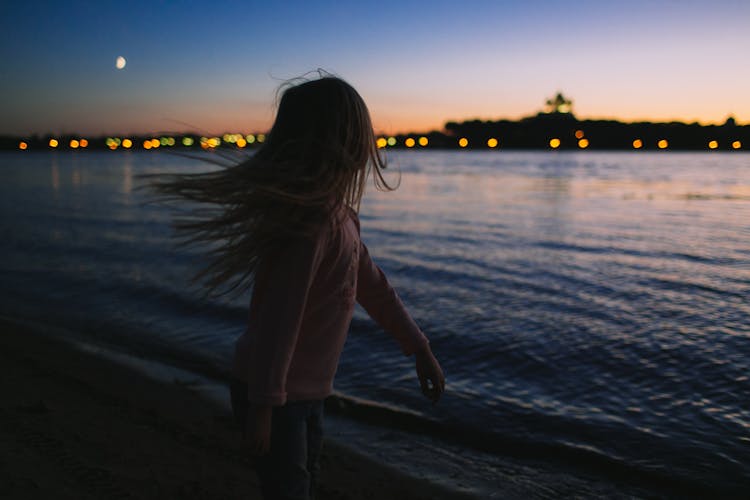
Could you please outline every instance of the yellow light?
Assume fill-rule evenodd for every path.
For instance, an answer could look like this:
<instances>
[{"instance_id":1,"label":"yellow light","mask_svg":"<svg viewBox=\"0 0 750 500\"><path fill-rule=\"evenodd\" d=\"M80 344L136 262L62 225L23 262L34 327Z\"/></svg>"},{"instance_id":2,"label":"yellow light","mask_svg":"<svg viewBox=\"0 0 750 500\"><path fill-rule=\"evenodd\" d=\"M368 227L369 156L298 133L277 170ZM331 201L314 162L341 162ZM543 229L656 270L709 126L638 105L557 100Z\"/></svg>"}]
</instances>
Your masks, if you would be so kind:
<instances>
[{"instance_id":1,"label":"yellow light","mask_svg":"<svg viewBox=\"0 0 750 500\"><path fill-rule=\"evenodd\" d=\"M575 137L578 139L583 139L584 135L584 132L581 130L576 130L575 133Z\"/></svg>"},{"instance_id":2,"label":"yellow light","mask_svg":"<svg viewBox=\"0 0 750 500\"><path fill-rule=\"evenodd\" d=\"M389 137L387 140L387 145L390 146L395 146L397 143L397 139L394 137Z\"/></svg>"},{"instance_id":3,"label":"yellow light","mask_svg":"<svg viewBox=\"0 0 750 500\"><path fill-rule=\"evenodd\" d=\"M549 141L549 143L550 147L554 149L558 148L560 146L561 142L558 138L554 138Z\"/></svg>"},{"instance_id":4,"label":"yellow light","mask_svg":"<svg viewBox=\"0 0 750 500\"><path fill-rule=\"evenodd\" d=\"M256 139L254 135L250 134L245 137L245 138L248 144L252 144L254 143Z\"/></svg>"},{"instance_id":5,"label":"yellow light","mask_svg":"<svg viewBox=\"0 0 750 500\"><path fill-rule=\"evenodd\" d=\"M715 140L713 140L708 143L708 147L711 149L715 149L718 148L718 142Z\"/></svg>"},{"instance_id":6,"label":"yellow light","mask_svg":"<svg viewBox=\"0 0 750 500\"><path fill-rule=\"evenodd\" d=\"M244 148L247 144L246 140L242 137L239 137L241 138L235 140L236 145L240 148Z\"/></svg>"},{"instance_id":7,"label":"yellow light","mask_svg":"<svg viewBox=\"0 0 750 500\"><path fill-rule=\"evenodd\" d=\"M732 143L732 144L733 149L740 149L742 146L741 141L737 140Z\"/></svg>"},{"instance_id":8,"label":"yellow light","mask_svg":"<svg viewBox=\"0 0 750 500\"><path fill-rule=\"evenodd\" d=\"M219 146L221 143L221 139L217 137L212 137L207 140L208 147L214 148Z\"/></svg>"},{"instance_id":9,"label":"yellow light","mask_svg":"<svg viewBox=\"0 0 750 500\"><path fill-rule=\"evenodd\" d=\"M105 142L105 144L109 147L111 147L114 143L116 146L116 144L113 138L107 138Z\"/></svg>"},{"instance_id":10,"label":"yellow light","mask_svg":"<svg viewBox=\"0 0 750 500\"><path fill-rule=\"evenodd\" d=\"M424 147L428 145L428 138L423 136L419 138L418 142L420 146Z\"/></svg>"},{"instance_id":11,"label":"yellow light","mask_svg":"<svg viewBox=\"0 0 750 500\"><path fill-rule=\"evenodd\" d=\"M158 139L154 138L150 140L152 148L159 148L161 144L161 141Z\"/></svg>"},{"instance_id":12,"label":"yellow light","mask_svg":"<svg viewBox=\"0 0 750 500\"><path fill-rule=\"evenodd\" d=\"M24 150L26 150L28 148L28 144L26 142L22 141L19 144L19 149Z\"/></svg>"},{"instance_id":13,"label":"yellow light","mask_svg":"<svg viewBox=\"0 0 750 500\"><path fill-rule=\"evenodd\" d=\"M183 137L182 142L183 146L189 147L193 145L194 143L194 139L190 137Z\"/></svg>"},{"instance_id":14,"label":"yellow light","mask_svg":"<svg viewBox=\"0 0 750 500\"><path fill-rule=\"evenodd\" d=\"M261 143L263 143L265 140L265 135L263 134L258 134L257 137L257 141Z\"/></svg>"},{"instance_id":15,"label":"yellow light","mask_svg":"<svg viewBox=\"0 0 750 500\"><path fill-rule=\"evenodd\" d=\"M143 148L147 150L150 150L152 147L151 141L149 140L144 140L143 144Z\"/></svg>"},{"instance_id":16,"label":"yellow light","mask_svg":"<svg viewBox=\"0 0 750 500\"><path fill-rule=\"evenodd\" d=\"M643 144L642 145L642 140L638 139L635 139L632 143L632 145L634 149L638 149L642 148Z\"/></svg>"},{"instance_id":17,"label":"yellow light","mask_svg":"<svg viewBox=\"0 0 750 500\"><path fill-rule=\"evenodd\" d=\"M131 148L132 146L132 142L131 140L127 138L122 141L122 146L127 149Z\"/></svg>"},{"instance_id":18,"label":"yellow light","mask_svg":"<svg viewBox=\"0 0 750 500\"><path fill-rule=\"evenodd\" d=\"M495 138L489 138L487 142L488 147L493 148L497 147L498 143L498 140Z\"/></svg>"},{"instance_id":19,"label":"yellow light","mask_svg":"<svg viewBox=\"0 0 750 500\"><path fill-rule=\"evenodd\" d=\"M228 134L224 134L222 138L223 138L224 142L231 143L237 142L236 141L234 135L230 134L226 133Z\"/></svg>"},{"instance_id":20,"label":"yellow light","mask_svg":"<svg viewBox=\"0 0 750 500\"><path fill-rule=\"evenodd\" d=\"M464 148L468 146L468 139L464 138L460 138L458 142L458 145L462 148Z\"/></svg>"},{"instance_id":21,"label":"yellow light","mask_svg":"<svg viewBox=\"0 0 750 500\"><path fill-rule=\"evenodd\" d=\"M116 145L118 144L113 143L111 145L110 143L109 149L112 150L116 150L118 146Z\"/></svg>"},{"instance_id":22,"label":"yellow light","mask_svg":"<svg viewBox=\"0 0 750 500\"><path fill-rule=\"evenodd\" d=\"M415 143L415 140L412 138L410 137L405 140L405 146L409 148L410 148L414 147Z\"/></svg>"},{"instance_id":23,"label":"yellow light","mask_svg":"<svg viewBox=\"0 0 750 500\"><path fill-rule=\"evenodd\" d=\"M385 148L387 145L387 141L385 138L381 137L377 139L376 143L378 148Z\"/></svg>"},{"instance_id":24,"label":"yellow light","mask_svg":"<svg viewBox=\"0 0 750 500\"><path fill-rule=\"evenodd\" d=\"M87 140L82 138L79 142L81 148L86 148L88 145L89 144Z\"/></svg>"},{"instance_id":25,"label":"yellow light","mask_svg":"<svg viewBox=\"0 0 750 500\"><path fill-rule=\"evenodd\" d=\"M663 139L658 141L657 145L659 149L666 149L668 146L668 141L665 139Z\"/></svg>"},{"instance_id":26,"label":"yellow light","mask_svg":"<svg viewBox=\"0 0 750 500\"><path fill-rule=\"evenodd\" d=\"M58 145L59 144L57 140L55 139L50 139L49 142L49 146L53 148L56 148Z\"/></svg>"},{"instance_id":27,"label":"yellow light","mask_svg":"<svg viewBox=\"0 0 750 500\"><path fill-rule=\"evenodd\" d=\"M78 148L80 144L78 140L72 139L69 144L70 148L75 149L77 149Z\"/></svg>"},{"instance_id":28,"label":"yellow light","mask_svg":"<svg viewBox=\"0 0 750 500\"><path fill-rule=\"evenodd\" d=\"M583 138L581 138L578 142L578 144L579 148L584 149L588 147L589 146L589 142L587 139Z\"/></svg>"}]
</instances>

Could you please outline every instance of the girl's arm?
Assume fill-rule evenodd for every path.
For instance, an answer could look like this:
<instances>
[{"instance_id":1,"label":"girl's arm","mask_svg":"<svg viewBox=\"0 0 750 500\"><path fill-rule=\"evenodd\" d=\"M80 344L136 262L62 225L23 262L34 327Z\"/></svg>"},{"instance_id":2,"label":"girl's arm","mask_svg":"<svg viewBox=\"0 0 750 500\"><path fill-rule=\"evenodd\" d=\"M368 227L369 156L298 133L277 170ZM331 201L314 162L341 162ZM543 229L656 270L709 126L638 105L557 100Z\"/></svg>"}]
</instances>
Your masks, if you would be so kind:
<instances>
[{"instance_id":1,"label":"girl's arm","mask_svg":"<svg viewBox=\"0 0 750 500\"><path fill-rule=\"evenodd\" d=\"M360 257L357 288L357 300L377 323L397 340L405 355L416 354L416 369L423 394L434 402L439 399L445 388L445 378L439 363L432 352L428 340L413 320L383 272L372 260L365 244L360 242Z\"/></svg>"}]
</instances>

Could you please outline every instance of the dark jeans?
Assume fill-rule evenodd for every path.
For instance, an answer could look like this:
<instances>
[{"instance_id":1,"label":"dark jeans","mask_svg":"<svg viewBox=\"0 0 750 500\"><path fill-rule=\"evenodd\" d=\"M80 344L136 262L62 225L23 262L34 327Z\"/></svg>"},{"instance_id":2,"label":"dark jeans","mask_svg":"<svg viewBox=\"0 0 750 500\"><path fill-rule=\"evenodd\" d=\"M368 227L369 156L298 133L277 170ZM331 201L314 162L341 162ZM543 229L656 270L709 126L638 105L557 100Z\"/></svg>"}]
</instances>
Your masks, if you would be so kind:
<instances>
[{"instance_id":1,"label":"dark jeans","mask_svg":"<svg viewBox=\"0 0 750 500\"><path fill-rule=\"evenodd\" d=\"M290 401L283 406L273 407L270 450L267 454L258 458L256 468L263 496L266 500L306 500L313 497L323 433L322 423L323 415L323 400L313 400L311 401ZM247 385L240 381L233 381L231 385L231 401L235 419L242 429L245 425L249 406L247 398Z\"/></svg>"}]
</instances>

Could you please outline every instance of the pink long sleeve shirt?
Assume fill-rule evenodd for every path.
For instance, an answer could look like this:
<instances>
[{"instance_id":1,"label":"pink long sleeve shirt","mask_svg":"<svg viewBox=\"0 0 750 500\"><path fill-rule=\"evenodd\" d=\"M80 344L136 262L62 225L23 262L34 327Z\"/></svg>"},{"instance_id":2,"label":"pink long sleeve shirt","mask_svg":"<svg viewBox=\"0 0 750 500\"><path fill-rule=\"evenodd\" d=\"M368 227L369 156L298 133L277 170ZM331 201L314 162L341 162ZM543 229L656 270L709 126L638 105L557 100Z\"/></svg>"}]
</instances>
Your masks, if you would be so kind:
<instances>
[{"instance_id":1,"label":"pink long sleeve shirt","mask_svg":"<svg viewBox=\"0 0 750 500\"><path fill-rule=\"evenodd\" d=\"M322 399L330 394L339 358L346 339L356 300L378 324L398 342L405 355L410 355L426 345L428 340L415 323L381 270L371 259L366 246L360 240L359 220L354 210L346 209L344 220L334 231L326 224L311 238L300 238L270 258L257 275L250 305L247 327L236 343L233 370L234 376L248 383L248 400L259 405L283 405L288 400Z\"/></svg>"}]
</instances>

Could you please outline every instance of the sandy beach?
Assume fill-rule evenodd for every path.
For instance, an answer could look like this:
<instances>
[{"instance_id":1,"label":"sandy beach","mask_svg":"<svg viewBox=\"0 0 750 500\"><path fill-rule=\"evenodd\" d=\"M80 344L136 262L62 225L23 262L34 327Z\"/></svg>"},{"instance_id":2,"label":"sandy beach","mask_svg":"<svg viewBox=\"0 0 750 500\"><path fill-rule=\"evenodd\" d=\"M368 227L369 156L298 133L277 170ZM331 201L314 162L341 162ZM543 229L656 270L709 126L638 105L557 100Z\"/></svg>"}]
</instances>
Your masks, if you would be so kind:
<instances>
[{"instance_id":1,"label":"sandy beach","mask_svg":"<svg viewBox=\"0 0 750 500\"><path fill-rule=\"evenodd\" d=\"M241 453L234 424L228 415L180 384L163 384L128 368L79 350L68 344L7 321L1 321L0 350L2 404L0 408L0 497L16 499L45 498L132 498L251 499L260 497L250 460ZM327 441L322 459L322 474L318 497L334 499L383 498L467 498L433 484L405 475Z\"/></svg>"}]
</instances>

